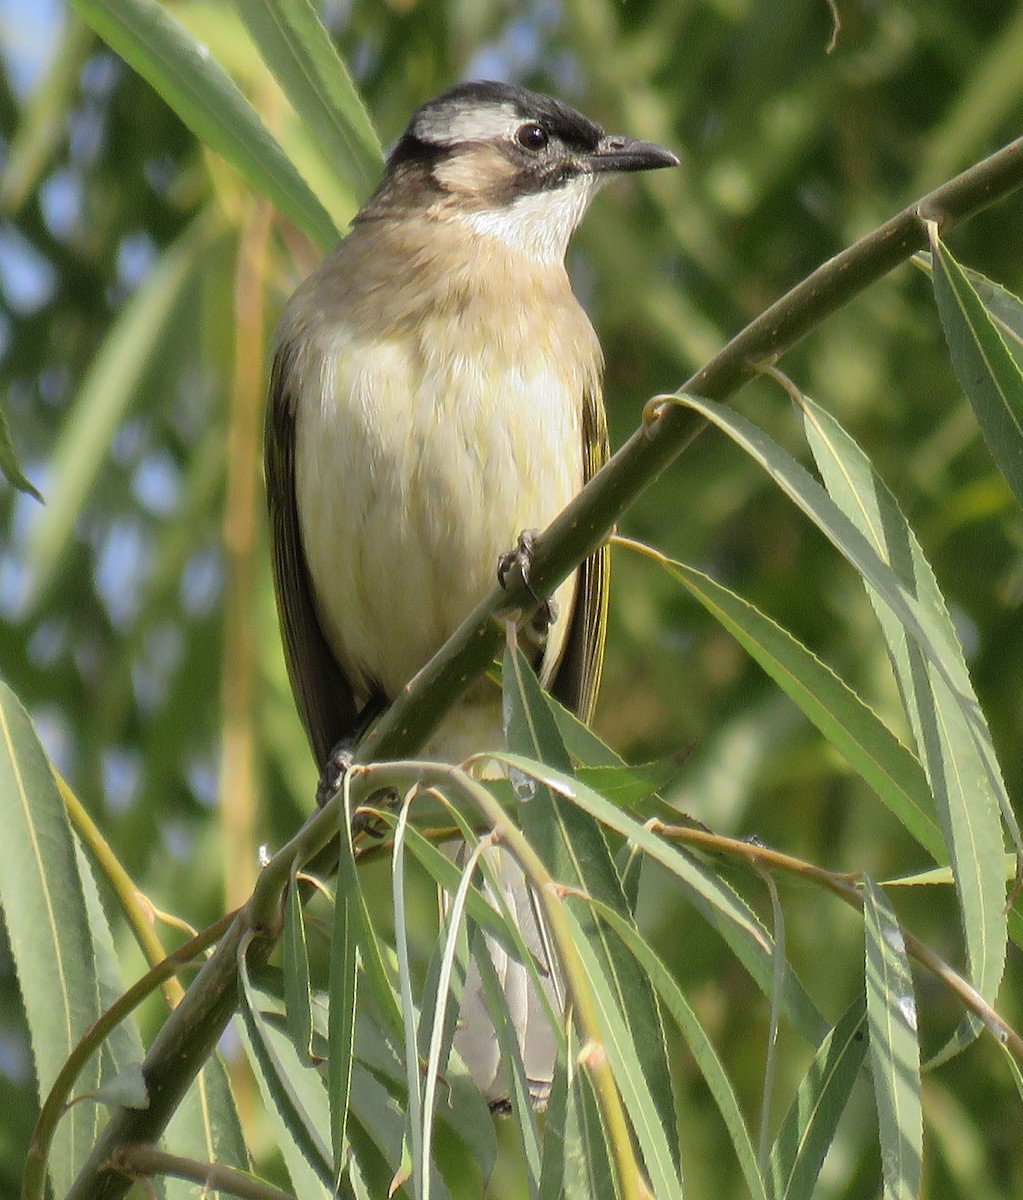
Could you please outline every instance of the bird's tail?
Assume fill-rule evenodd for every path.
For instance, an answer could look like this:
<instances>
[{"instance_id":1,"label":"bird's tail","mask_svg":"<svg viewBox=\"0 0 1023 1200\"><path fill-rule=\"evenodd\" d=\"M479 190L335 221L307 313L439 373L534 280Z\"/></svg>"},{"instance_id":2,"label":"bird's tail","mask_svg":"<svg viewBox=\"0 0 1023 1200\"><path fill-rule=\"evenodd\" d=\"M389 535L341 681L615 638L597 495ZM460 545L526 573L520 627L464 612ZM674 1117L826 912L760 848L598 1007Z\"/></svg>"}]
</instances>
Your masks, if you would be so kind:
<instances>
[{"instance_id":1,"label":"bird's tail","mask_svg":"<svg viewBox=\"0 0 1023 1200\"><path fill-rule=\"evenodd\" d=\"M477 963L479 954L488 953L500 984L517 1042L534 1105L545 1107L553 1079L558 1040L548 1014L548 1006L540 994L532 972L491 936L480 937L468 971L453 1045L493 1109L508 1102L510 1089L499 1038L487 1004L483 982ZM508 851L496 846L484 853L502 897L531 955L549 1005L559 1014L563 1011L563 991L539 899L528 883L520 865ZM490 883L483 888L493 903L498 906Z\"/></svg>"}]
</instances>

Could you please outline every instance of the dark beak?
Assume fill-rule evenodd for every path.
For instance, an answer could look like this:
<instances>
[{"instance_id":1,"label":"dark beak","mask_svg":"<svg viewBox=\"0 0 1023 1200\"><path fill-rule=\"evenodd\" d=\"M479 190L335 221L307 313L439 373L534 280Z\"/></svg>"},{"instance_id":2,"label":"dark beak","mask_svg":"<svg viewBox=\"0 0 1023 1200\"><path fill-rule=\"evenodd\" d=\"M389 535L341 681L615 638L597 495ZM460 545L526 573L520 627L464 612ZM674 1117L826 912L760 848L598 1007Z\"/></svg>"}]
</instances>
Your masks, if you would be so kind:
<instances>
[{"instance_id":1,"label":"dark beak","mask_svg":"<svg viewBox=\"0 0 1023 1200\"><path fill-rule=\"evenodd\" d=\"M588 161L589 168L593 173L610 172L630 172L679 166L680 160L674 153L658 145L621 136L605 135L600 141Z\"/></svg>"}]
</instances>

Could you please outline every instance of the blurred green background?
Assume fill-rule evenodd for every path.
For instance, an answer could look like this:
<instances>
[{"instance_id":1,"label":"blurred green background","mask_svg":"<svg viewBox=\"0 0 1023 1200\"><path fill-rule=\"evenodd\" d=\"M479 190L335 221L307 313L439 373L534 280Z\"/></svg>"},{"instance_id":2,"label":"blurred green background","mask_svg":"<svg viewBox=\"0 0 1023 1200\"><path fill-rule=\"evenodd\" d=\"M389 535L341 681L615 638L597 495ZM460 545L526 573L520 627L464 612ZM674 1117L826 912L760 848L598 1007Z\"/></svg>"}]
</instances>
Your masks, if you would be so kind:
<instances>
[{"instance_id":1,"label":"blurred green background","mask_svg":"<svg viewBox=\"0 0 1023 1200\"><path fill-rule=\"evenodd\" d=\"M0 486L0 672L34 714L43 741L153 903L201 927L248 894L261 842L278 847L309 808L315 776L284 678L269 578L257 453L267 334L286 295L317 257L299 233L272 218L223 163L205 152L162 101L54 0L4 0L0 5L0 398L20 460L47 505ZM569 269L605 346L607 400L614 446L630 434L649 395L675 388L760 310L815 267L927 189L1019 134L1023 109L1023 6L986 0L839 3L840 29L820 0L536 0L530 3L332 0L320 6L386 146L400 134L411 108L463 77L501 77L557 94L614 130L678 148L682 169L618 183L599 198L573 244ZM625 757L640 761L693 747L674 800L714 830L752 836L827 867L889 877L925 866L923 854L726 634L651 565L618 550L599 732ZM859 439L914 525L952 610L1012 795L1023 785L1021 516L982 443L950 369L926 279L908 264L828 321L785 359L784 369ZM707 433L635 504L621 530L715 575L806 641L901 732L903 717L862 584L748 459ZM1020 1103L996 1049L983 1042L926 1080L927 1194L978 1199L1023 1195ZM722 944L650 873L641 914L658 947L682 979L752 1113L759 1102L768 1009ZM831 1018L846 1006L862 973L859 918L792 885L783 888L789 953ZM37 1102L11 956L0 952L0 1193L12 1195ZM742 1196L741 1181L699 1075L678 1055L684 1161L692 1195ZM166 5L212 47L276 131L288 131L289 112L229 5L192 2ZM1023 197L983 214L950 238L958 259L1023 292ZM854 1198L878 1193L876 1139L865 1091L826 1165L818 1195ZM900 902L900 915L954 964L961 960L953 898L933 888ZM801 456L799 428L780 389L758 382L742 391L737 404ZM960 1013L931 979L919 979L925 1048L936 1049ZM779 1094L787 1093L805 1065L805 1048L783 1038ZM1000 1010L1020 1020L1019 951L1013 947ZM340 224L354 212L356 197L336 192L322 199Z\"/></svg>"}]
</instances>

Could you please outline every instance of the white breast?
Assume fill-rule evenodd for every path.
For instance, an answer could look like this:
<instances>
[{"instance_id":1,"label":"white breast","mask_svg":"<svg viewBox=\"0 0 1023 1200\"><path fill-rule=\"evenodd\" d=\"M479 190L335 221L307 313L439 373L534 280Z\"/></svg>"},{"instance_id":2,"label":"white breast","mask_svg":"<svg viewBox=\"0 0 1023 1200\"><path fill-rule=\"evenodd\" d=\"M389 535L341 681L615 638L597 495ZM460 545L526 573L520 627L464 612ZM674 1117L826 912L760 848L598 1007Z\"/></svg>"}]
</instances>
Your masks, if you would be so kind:
<instances>
[{"instance_id":1,"label":"white breast","mask_svg":"<svg viewBox=\"0 0 1023 1200\"><path fill-rule=\"evenodd\" d=\"M359 690L378 684L392 697L433 654L495 583L498 555L512 547L523 528L544 528L582 486L581 396L546 352L509 361L499 341L446 320L419 327L414 334L382 343L359 338L346 328L321 329L304 367L296 423L296 486L304 547L327 640ZM561 614L571 613L572 580L556 596Z\"/></svg>"}]
</instances>

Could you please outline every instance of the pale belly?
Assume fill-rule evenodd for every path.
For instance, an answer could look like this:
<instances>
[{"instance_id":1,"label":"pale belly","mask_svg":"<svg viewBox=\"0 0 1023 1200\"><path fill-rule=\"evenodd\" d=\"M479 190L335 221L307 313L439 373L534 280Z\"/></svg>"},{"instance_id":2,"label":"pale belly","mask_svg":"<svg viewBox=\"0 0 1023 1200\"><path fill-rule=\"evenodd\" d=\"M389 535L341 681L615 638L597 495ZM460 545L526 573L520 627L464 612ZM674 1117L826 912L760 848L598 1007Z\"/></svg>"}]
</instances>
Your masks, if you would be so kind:
<instances>
[{"instance_id":1,"label":"pale belly","mask_svg":"<svg viewBox=\"0 0 1023 1200\"><path fill-rule=\"evenodd\" d=\"M360 694L364 696L376 685L393 698L495 584L498 557L513 547L522 529L544 528L582 486L581 401L544 360L486 373L477 360L438 359L397 345L358 346L336 335L306 367L320 376L311 394L328 398L321 404L300 403L296 420L296 484L304 549L326 638ZM555 596L561 618L551 630L544 675L556 661L572 607L574 577ZM474 718L465 712L467 742L478 744Z\"/></svg>"}]
</instances>

